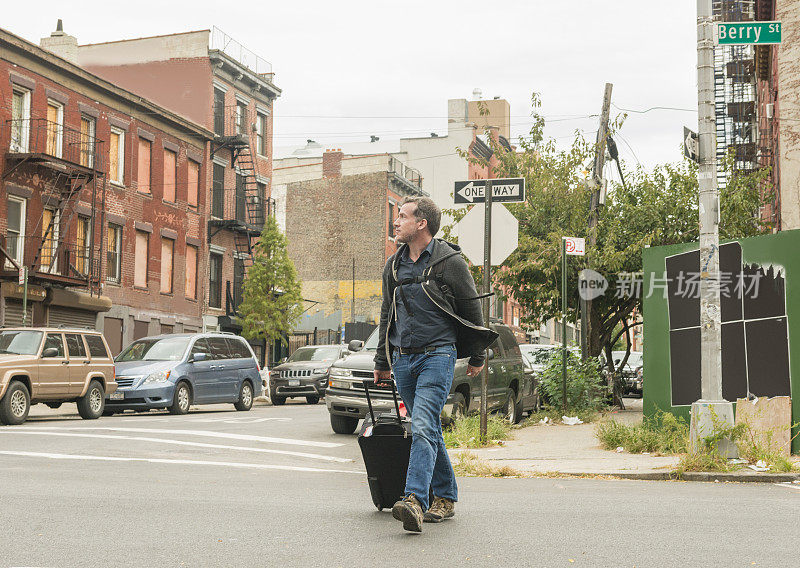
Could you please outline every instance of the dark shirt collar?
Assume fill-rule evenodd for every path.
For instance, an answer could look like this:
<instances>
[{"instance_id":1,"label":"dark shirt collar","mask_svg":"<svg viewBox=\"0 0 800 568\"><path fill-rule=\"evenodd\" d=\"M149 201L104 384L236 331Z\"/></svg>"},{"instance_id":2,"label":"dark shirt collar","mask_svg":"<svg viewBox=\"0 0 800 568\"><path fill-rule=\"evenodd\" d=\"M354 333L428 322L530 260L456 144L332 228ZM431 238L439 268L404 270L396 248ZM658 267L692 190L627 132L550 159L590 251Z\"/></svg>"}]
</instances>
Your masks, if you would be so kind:
<instances>
[{"instance_id":1,"label":"dark shirt collar","mask_svg":"<svg viewBox=\"0 0 800 568\"><path fill-rule=\"evenodd\" d=\"M427 251L429 257L431 257L433 253L433 249L435 245L435 239L431 239L429 243L421 253L420 260ZM401 257L401 260L410 262L410 248L407 243Z\"/></svg>"}]
</instances>

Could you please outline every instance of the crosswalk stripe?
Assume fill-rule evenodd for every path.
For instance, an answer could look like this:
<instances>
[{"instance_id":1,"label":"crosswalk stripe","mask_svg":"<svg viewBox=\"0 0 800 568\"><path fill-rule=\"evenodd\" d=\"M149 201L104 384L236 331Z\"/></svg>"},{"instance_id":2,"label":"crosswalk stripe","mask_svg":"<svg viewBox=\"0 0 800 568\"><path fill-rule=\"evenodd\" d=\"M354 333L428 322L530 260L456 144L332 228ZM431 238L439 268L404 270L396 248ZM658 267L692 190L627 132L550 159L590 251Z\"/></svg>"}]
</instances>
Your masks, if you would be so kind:
<instances>
[{"instance_id":1,"label":"crosswalk stripe","mask_svg":"<svg viewBox=\"0 0 800 568\"><path fill-rule=\"evenodd\" d=\"M160 464L221 466L236 468L241 468L294 471L299 472L359 474L364 475L361 471L326 469L305 467L235 462L225 462L201 460L189 460L154 458L145 458L64 454L53 453L1 450L0 455L4 455L24 457L36 457L60 460L127 462L142 462Z\"/></svg>"},{"instance_id":2,"label":"crosswalk stripe","mask_svg":"<svg viewBox=\"0 0 800 568\"><path fill-rule=\"evenodd\" d=\"M38 429L34 430L28 429L0 429L0 434L44 435L64 437L74 437L100 439L141 441L166 444L206 448L232 450L251 452L276 454L335 462L350 463L352 459L308 453L283 450L214 444L148 437L112 435L64 432L51 432Z\"/></svg>"}]
</instances>

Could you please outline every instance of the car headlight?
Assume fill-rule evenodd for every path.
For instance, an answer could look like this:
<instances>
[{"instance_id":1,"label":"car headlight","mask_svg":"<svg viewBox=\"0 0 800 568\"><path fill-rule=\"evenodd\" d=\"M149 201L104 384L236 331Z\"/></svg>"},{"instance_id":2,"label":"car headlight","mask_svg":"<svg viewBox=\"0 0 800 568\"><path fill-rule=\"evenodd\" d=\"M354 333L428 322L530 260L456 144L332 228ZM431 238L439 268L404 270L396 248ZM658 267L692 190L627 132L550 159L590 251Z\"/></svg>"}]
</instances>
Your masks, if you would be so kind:
<instances>
[{"instance_id":1,"label":"car headlight","mask_svg":"<svg viewBox=\"0 0 800 568\"><path fill-rule=\"evenodd\" d=\"M329 385L331 388L350 389L351 383L348 381L338 380L332 379L329 381Z\"/></svg>"},{"instance_id":2,"label":"car headlight","mask_svg":"<svg viewBox=\"0 0 800 568\"><path fill-rule=\"evenodd\" d=\"M331 367L330 370L330 377L352 377L352 372L350 369Z\"/></svg>"},{"instance_id":3,"label":"car headlight","mask_svg":"<svg viewBox=\"0 0 800 568\"><path fill-rule=\"evenodd\" d=\"M641 379L643 375L643 368L640 367L636 372L636 374L637 378Z\"/></svg>"},{"instance_id":4,"label":"car headlight","mask_svg":"<svg viewBox=\"0 0 800 568\"><path fill-rule=\"evenodd\" d=\"M324 374L326 373L328 369L326 368L318 368L313 370L313 374Z\"/></svg>"},{"instance_id":5,"label":"car headlight","mask_svg":"<svg viewBox=\"0 0 800 568\"><path fill-rule=\"evenodd\" d=\"M149 375L142 384L167 382L170 375L172 371L159 371Z\"/></svg>"}]
</instances>

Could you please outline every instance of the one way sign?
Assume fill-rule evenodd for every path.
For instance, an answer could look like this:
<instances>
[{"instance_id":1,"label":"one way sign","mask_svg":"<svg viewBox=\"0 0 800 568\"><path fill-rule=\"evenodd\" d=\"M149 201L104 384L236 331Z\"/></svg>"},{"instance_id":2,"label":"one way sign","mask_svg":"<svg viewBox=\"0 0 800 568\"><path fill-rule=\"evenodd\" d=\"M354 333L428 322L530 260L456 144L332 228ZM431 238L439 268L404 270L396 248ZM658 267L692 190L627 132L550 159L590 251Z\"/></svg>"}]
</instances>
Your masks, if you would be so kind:
<instances>
[{"instance_id":1,"label":"one way sign","mask_svg":"<svg viewBox=\"0 0 800 568\"><path fill-rule=\"evenodd\" d=\"M521 202L525 200L525 182L524 178L512 178L508 179L492 179L492 202ZM480 180L456 181L454 191L454 204L468 204L485 202L485 189L487 180L483 179Z\"/></svg>"}]
</instances>

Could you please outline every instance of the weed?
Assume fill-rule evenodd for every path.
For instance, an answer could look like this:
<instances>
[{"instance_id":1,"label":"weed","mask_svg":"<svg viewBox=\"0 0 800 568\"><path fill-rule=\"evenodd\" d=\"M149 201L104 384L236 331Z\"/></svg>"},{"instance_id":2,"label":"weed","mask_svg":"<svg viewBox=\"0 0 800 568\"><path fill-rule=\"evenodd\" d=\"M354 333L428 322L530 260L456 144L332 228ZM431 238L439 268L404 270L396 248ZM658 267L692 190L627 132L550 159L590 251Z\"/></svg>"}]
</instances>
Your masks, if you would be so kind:
<instances>
[{"instance_id":1,"label":"weed","mask_svg":"<svg viewBox=\"0 0 800 568\"><path fill-rule=\"evenodd\" d=\"M683 418L676 418L673 414L659 411L653 416L646 418L640 424L628 425L612 420L599 423L596 429L596 435L604 449L614 449L620 447L631 453L641 453L645 452L662 455L683 453L687 451L689 432L689 426Z\"/></svg>"},{"instance_id":2,"label":"weed","mask_svg":"<svg viewBox=\"0 0 800 568\"><path fill-rule=\"evenodd\" d=\"M549 418L553 423L557 423L561 421L562 413L560 409L551 407L547 407L536 412L531 412L530 415L517 426L521 428L539 424L542 419ZM577 416L582 422L587 423L595 422L602 417L602 413L593 409L582 409L569 412L569 416Z\"/></svg>"},{"instance_id":3,"label":"weed","mask_svg":"<svg viewBox=\"0 0 800 568\"><path fill-rule=\"evenodd\" d=\"M486 477L522 477L522 473L508 466L495 466L469 452L462 452L458 454L456 462L453 466L456 474L463 475Z\"/></svg>"},{"instance_id":4,"label":"weed","mask_svg":"<svg viewBox=\"0 0 800 568\"><path fill-rule=\"evenodd\" d=\"M481 442L480 435L480 415L468 415L470 416L456 418L443 433L445 444L448 448L478 448L496 445L496 440L507 440L510 436L512 426L508 421L497 415L488 415L487 420L487 440Z\"/></svg>"}]
</instances>

